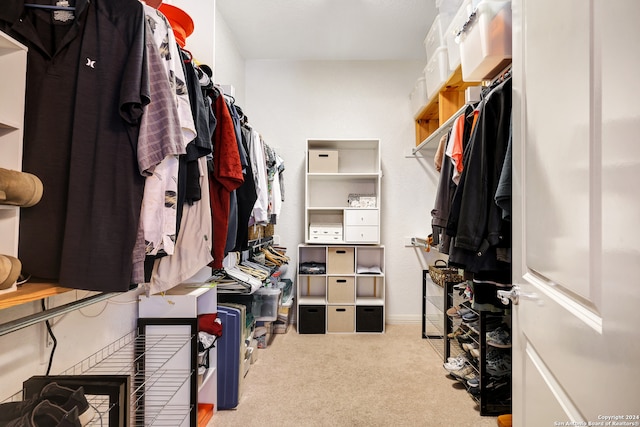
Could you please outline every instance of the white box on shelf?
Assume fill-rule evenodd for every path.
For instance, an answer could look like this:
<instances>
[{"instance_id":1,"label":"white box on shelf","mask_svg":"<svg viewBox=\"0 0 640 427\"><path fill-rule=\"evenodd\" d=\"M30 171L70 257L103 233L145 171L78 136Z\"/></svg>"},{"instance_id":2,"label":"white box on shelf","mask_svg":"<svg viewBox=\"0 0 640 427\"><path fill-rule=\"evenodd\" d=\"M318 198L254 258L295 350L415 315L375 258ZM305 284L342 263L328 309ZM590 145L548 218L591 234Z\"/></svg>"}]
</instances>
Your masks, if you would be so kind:
<instances>
[{"instance_id":1,"label":"white box on shelf","mask_svg":"<svg viewBox=\"0 0 640 427\"><path fill-rule=\"evenodd\" d=\"M512 53L512 21L511 0L482 0L475 10L475 16L468 21L460 36L460 49L463 81L478 81L492 79L511 61Z\"/></svg>"},{"instance_id":2,"label":"white box on shelf","mask_svg":"<svg viewBox=\"0 0 640 427\"><path fill-rule=\"evenodd\" d=\"M343 226L341 223L331 224L319 224L315 223L309 225L309 234L312 239L317 240L313 238L324 238L331 242L338 240L342 240L343 232Z\"/></svg>"},{"instance_id":3,"label":"white box on shelf","mask_svg":"<svg viewBox=\"0 0 640 427\"><path fill-rule=\"evenodd\" d=\"M309 173L338 173L339 161L338 154L338 150L324 149L308 149L308 169Z\"/></svg>"},{"instance_id":4,"label":"white box on shelf","mask_svg":"<svg viewBox=\"0 0 640 427\"><path fill-rule=\"evenodd\" d=\"M462 30L463 26L468 19L472 11L472 0L464 0L455 12L449 25L445 31L445 42L448 52L448 60L450 69L454 70L461 65L460 52L460 48L456 38L459 32Z\"/></svg>"},{"instance_id":5,"label":"white box on shelf","mask_svg":"<svg viewBox=\"0 0 640 427\"><path fill-rule=\"evenodd\" d=\"M443 23L443 18L439 15L437 15L434 20L424 40L427 62L436 55L437 48L445 47L444 32L446 28L446 23Z\"/></svg>"},{"instance_id":6,"label":"white box on shelf","mask_svg":"<svg viewBox=\"0 0 640 427\"><path fill-rule=\"evenodd\" d=\"M428 101L427 94L426 85L426 81L424 75L417 79L413 90L410 96L412 111L415 117L426 105Z\"/></svg>"},{"instance_id":7,"label":"white box on shelf","mask_svg":"<svg viewBox=\"0 0 640 427\"><path fill-rule=\"evenodd\" d=\"M437 48L437 50L434 57L429 60L424 70L427 90L427 97L430 99L439 92L443 85L446 81L450 73L447 56L447 51L445 47Z\"/></svg>"}]
</instances>

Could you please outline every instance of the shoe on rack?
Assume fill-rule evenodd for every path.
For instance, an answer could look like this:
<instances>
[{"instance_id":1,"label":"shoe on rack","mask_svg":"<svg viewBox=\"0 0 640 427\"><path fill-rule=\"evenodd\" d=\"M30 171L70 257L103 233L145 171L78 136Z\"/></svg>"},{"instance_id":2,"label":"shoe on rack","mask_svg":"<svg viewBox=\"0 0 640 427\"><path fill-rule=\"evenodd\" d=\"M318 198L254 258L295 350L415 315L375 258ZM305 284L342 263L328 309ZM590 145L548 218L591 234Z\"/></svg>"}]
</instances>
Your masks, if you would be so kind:
<instances>
[{"instance_id":1,"label":"shoe on rack","mask_svg":"<svg viewBox=\"0 0 640 427\"><path fill-rule=\"evenodd\" d=\"M470 353L474 358L479 359L480 357L480 350L478 349L472 349L471 348Z\"/></svg>"},{"instance_id":2,"label":"shoe on rack","mask_svg":"<svg viewBox=\"0 0 640 427\"><path fill-rule=\"evenodd\" d=\"M467 366L457 370L450 371L450 375L454 377L454 378L458 380L466 383L467 380L474 377L476 373L475 369L471 366L467 365Z\"/></svg>"},{"instance_id":3,"label":"shoe on rack","mask_svg":"<svg viewBox=\"0 0 640 427\"><path fill-rule=\"evenodd\" d=\"M0 255L0 290L7 289L14 285L18 279L21 272L22 267L21 263L17 258L7 255Z\"/></svg>"},{"instance_id":4,"label":"shoe on rack","mask_svg":"<svg viewBox=\"0 0 640 427\"><path fill-rule=\"evenodd\" d=\"M456 338L461 335L463 335L469 332L469 328L464 324L460 324L456 330L446 335L451 339Z\"/></svg>"},{"instance_id":5,"label":"shoe on rack","mask_svg":"<svg viewBox=\"0 0 640 427\"><path fill-rule=\"evenodd\" d=\"M473 311L470 311L465 314L461 316L463 322L468 323L474 322L475 321L479 319L479 317L477 313Z\"/></svg>"},{"instance_id":6,"label":"shoe on rack","mask_svg":"<svg viewBox=\"0 0 640 427\"><path fill-rule=\"evenodd\" d=\"M81 427L82 425L78 418L78 409L74 408L68 412L47 400L43 400L36 405L29 411L21 416L9 422L5 427Z\"/></svg>"},{"instance_id":7,"label":"shoe on rack","mask_svg":"<svg viewBox=\"0 0 640 427\"><path fill-rule=\"evenodd\" d=\"M0 204L11 205L26 207L31 207L39 202L43 193L43 185L40 179L36 176L32 174L3 168L0 168Z\"/></svg>"},{"instance_id":8,"label":"shoe on rack","mask_svg":"<svg viewBox=\"0 0 640 427\"><path fill-rule=\"evenodd\" d=\"M480 383L480 381L478 377L477 376L468 380L467 381L467 385L472 388L479 387Z\"/></svg>"},{"instance_id":9,"label":"shoe on rack","mask_svg":"<svg viewBox=\"0 0 640 427\"><path fill-rule=\"evenodd\" d=\"M476 342L477 340L476 338L478 334L473 329L469 328L468 332L464 334L458 335L456 338L459 344L462 345L463 343L467 343Z\"/></svg>"},{"instance_id":10,"label":"shoe on rack","mask_svg":"<svg viewBox=\"0 0 640 427\"><path fill-rule=\"evenodd\" d=\"M461 355L444 363L443 365L444 369L450 372L453 371L461 369L468 363L467 358Z\"/></svg>"},{"instance_id":11,"label":"shoe on rack","mask_svg":"<svg viewBox=\"0 0 640 427\"><path fill-rule=\"evenodd\" d=\"M479 349L479 345L477 343L473 342L469 343L464 343L462 344L462 348L466 351L470 352L475 349Z\"/></svg>"},{"instance_id":12,"label":"shoe on rack","mask_svg":"<svg viewBox=\"0 0 640 427\"><path fill-rule=\"evenodd\" d=\"M508 330L501 326L494 330L486 333L486 341L488 345L499 348L509 348L512 346L510 334Z\"/></svg>"},{"instance_id":13,"label":"shoe on rack","mask_svg":"<svg viewBox=\"0 0 640 427\"><path fill-rule=\"evenodd\" d=\"M83 386L75 390L70 388L61 386L53 381L42 388L39 394L29 400L18 402L11 402L0 405L0 425L4 422L13 420L28 415L40 404L46 401L59 408L65 413L70 412L77 407L77 418L81 426L85 426L91 421L95 414L94 410L89 404L85 396ZM49 409L49 413L55 410ZM16 423L16 427L20 425Z\"/></svg>"},{"instance_id":14,"label":"shoe on rack","mask_svg":"<svg viewBox=\"0 0 640 427\"><path fill-rule=\"evenodd\" d=\"M470 301L466 301L461 304L457 306L451 307L447 309L446 314L451 317L459 318L468 313L472 311Z\"/></svg>"},{"instance_id":15,"label":"shoe on rack","mask_svg":"<svg viewBox=\"0 0 640 427\"><path fill-rule=\"evenodd\" d=\"M500 377L505 376L511 374L511 367L512 369L511 361L511 357L508 355L503 355L502 357L486 361L486 372L495 377Z\"/></svg>"}]
</instances>

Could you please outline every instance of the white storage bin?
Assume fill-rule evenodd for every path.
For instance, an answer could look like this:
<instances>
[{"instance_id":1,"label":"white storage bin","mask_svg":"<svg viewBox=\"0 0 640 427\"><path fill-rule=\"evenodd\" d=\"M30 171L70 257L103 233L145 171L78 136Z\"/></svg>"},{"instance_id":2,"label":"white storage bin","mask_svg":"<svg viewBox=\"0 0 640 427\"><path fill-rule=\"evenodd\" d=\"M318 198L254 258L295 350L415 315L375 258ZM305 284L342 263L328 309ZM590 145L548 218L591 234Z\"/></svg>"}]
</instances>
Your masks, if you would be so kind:
<instances>
[{"instance_id":1,"label":"white storage bin","mask_svg":"<svg viewBox=\"0 0 640 427\"><path fill-rule=\"evenodd\" d=\"M432 99L433 96L438 94L438 93L448 78L450 71L448 65L447 51L445 47L441 47L436 52L434 56L427 64L424 70L427 90L427 95L428 99Z\"/></svg>"},{"instance_id":2,"label":"white storage bin","mask_svg":"<svg viewBox=\"0 0 640 427\"><path fill-rule=\"evenodd\" d=\"M421 111L428 102L426 86L426 81L424 75L417 79L416 83L412 92L410 96L411 101L411 105L412 111L415 116Z\"/></svg>"},{"instance_id":3,"label":"white storage bin","mask_svg":"<svg viewBox=\"0 0 640 427\"><path fill-rule=\"evenodd\" d=\"M443 24L440 14L434 19L433 23L424 40L427 62L431 60L435 56L437 49L445 46L444 31L447 23Z\"/></svg>"},{"instance_id":4,"label":"white storage bin","mask_svg":"<svg viewBox=\"0 0 640 427\"><path fill-rule=\"evenodd\" d=\"M512 51L512 38L511 23L512 17L510 1L483 0L478 5L475 12L475 17L470 20L460 36L460 49L463 81L479 81L493 78L498 73L510 62Z\"/></svg>"},{"instance_id":5,"label":"white storage bin","mask_svg":"<svg viewBox=\"0 0 640 427\"><path fill-rule=\"evenodd\" d=\"M460 7L464 0L436 0L436 6L440 13L455 14Z\"/></svg>"},{"instance_id":6,"label":"white storage bin","mask_svg":"<svg viewBox=\"0 0 640 427\"><path fill-rule=\"evenodd\" d=\"M456 37L461 30L464 24L468 19L473 10L472 1L470 0L464 0L456 12L451 21L451 22L445 31L445 42L448 52L448 62L451 70L455 70L461 64L460 53L460 47L456 40Z\"/></svg>"}]
</instances>

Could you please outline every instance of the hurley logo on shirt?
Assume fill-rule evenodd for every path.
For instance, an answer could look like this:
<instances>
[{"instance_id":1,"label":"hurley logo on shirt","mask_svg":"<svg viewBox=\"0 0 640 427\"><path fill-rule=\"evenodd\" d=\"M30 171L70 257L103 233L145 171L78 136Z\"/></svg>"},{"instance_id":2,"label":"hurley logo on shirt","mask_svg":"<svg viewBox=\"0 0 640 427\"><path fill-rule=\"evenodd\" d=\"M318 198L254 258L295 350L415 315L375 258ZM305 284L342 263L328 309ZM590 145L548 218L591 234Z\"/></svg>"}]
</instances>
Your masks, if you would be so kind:
<instances>
[{"instance_id":1,"label":"hurley logo on shirt","mask_svg":"<svg viewBox=\"0 0 640 427\"><path fill-rule=\"evenodd\" d=\"M87 57L86 59L87 61L85 65L91 68L95 69L95 65L96 61L91 59Z\"/></svg>"}]
</instances>

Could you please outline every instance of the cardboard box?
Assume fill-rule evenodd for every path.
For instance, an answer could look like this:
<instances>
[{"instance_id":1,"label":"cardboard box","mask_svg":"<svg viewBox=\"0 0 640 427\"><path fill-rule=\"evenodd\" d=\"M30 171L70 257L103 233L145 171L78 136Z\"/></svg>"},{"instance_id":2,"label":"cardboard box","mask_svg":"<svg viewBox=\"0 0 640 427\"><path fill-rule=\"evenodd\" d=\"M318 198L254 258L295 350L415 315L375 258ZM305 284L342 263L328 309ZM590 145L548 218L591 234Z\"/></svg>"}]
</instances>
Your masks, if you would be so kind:
<instances>
[{"instance_id":1,"label":"cardboard box","mask_svg":"<svg viewBox=\"0 0 640 427\"><path fill-rule=\"evenodd\" d=\"M294 309L293 308L293 302L294 298L292 296L289 301L280 306L278 312L278 316L277 320L273 322L273 334L286 334L291 326Z\"/></svg>"}]
</instances>

